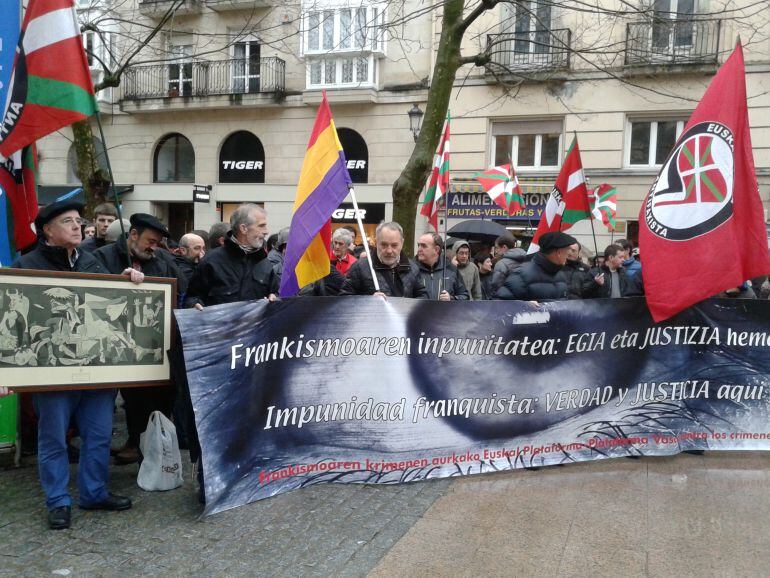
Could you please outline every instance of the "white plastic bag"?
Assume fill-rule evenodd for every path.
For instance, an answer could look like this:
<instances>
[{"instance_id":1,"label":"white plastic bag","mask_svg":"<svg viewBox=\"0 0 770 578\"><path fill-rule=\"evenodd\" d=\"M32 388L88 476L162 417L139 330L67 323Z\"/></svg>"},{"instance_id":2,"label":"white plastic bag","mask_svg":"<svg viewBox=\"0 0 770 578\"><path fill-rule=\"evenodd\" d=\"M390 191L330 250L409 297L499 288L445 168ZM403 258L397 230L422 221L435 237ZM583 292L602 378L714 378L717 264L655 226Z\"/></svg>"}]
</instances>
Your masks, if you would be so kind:
<instances>
[{"instance_id":1,"label":"white plastic bag","mask_svg":"<svg viewBox=\"0 0 770 578\"><path fill-rule=\"evenodd\" d=\"M137 482L139 487L147 491L164 491L174 489L182 485L183 477L181 456L174 424L159 411L154 411L149 418L147 429L140 437L140 449L143 455L143 460L139 470Z\"/></svg>"}]
</instances>

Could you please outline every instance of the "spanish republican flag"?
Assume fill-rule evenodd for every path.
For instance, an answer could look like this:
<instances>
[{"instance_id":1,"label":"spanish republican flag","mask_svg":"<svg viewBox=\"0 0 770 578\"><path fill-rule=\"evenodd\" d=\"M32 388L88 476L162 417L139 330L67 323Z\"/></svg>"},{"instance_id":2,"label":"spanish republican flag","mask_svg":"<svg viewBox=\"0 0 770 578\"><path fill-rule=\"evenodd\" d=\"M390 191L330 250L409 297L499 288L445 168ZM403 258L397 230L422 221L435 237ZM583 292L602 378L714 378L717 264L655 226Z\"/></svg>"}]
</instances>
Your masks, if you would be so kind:
<instances>
[{"instance_id":1,"label":"spanish republican flag","mask_svg":"<svg viewBox=\"0 0 770 578\"><path fill-rule=\"evenodd\" d=\"M329 275L330 271L331 216L348 194L351 182L344 155L324 92L302 167L296 195L285 257L279 296L284 297L295 295L304 286Z\"/></svg>"}]
</instances>

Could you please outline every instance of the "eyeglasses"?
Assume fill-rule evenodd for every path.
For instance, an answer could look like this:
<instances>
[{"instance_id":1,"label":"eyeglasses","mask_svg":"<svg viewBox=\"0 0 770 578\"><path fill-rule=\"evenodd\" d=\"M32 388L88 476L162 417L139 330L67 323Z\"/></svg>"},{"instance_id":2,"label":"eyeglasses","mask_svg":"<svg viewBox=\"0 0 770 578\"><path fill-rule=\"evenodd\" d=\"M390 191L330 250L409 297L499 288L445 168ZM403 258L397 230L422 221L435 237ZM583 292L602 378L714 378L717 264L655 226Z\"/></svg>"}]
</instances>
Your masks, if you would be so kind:
<instances>
[{"instance_id":1,"label":"eyeglasses","mask_svg":"<svg viewBox=\"0 0 770 578\"><path fill-rule=\"evenodd\" d=\"M68 217L55 222L59 224L66 226L70 226L74 224L81 226L85 223L85 220L81 218Z\"/></svg>"}]
</instances>

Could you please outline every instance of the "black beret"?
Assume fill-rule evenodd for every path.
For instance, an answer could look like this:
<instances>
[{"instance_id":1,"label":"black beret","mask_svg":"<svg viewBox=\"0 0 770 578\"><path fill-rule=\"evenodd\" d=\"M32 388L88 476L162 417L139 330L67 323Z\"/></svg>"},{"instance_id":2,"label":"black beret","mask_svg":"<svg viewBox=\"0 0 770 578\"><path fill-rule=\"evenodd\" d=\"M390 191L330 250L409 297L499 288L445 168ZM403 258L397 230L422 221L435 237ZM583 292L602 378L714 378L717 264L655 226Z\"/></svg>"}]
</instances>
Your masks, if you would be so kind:
<instances>
[{"instance_id":1,"label":"black beret","mask_svg":"<svg viewBox=\"0 0 770 578\"><path fill-rule=\"evenodd\" d=\"M165 237L170 237L170 233L163 223L153 215L142 213L135 213L130 218L130 223L132 228L137 228L137 227L154 229L159 232Z\"/></svg>"},{"instance_id":2,"label":"black beret","mask_svg":"<svg viewBox=\"0 0 770 578\"><path fill-rule=\"evenodd\" d=\"M73 200L64 200L62 201L57 201L49 204L40 210L34 222L37 234L42 236L43 226L59 215L68 211L75 210L82 215L84 208L84 204Z\"/></svg>"},{"instance_id":3,"label":"black beret","mask_svg":"<svg viewBox=\"0 0 770 578\"><path fill-rule=\"evenodd\" d=\"M578 242L574 237L562 232L547 232L539 238L538 243L541 252L547 252L558 249L568 247Z\"/></svg>"}]
</instances>

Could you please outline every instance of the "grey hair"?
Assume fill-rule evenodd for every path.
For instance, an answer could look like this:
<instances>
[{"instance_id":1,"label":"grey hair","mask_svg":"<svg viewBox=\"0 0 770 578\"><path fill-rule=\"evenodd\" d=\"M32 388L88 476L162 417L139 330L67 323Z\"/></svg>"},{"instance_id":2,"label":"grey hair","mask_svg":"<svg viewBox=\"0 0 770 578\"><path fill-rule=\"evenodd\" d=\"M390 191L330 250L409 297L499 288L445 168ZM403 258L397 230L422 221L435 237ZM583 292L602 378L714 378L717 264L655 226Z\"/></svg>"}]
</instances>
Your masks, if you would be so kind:
<instances>
[{"instance_id":1,"label":"grey hair","mask_svg":"<svg viewBox=\"0 0 770 578\"><path fill-rule=\"evenodd\" d=\"M332 240L341 240L345 243L349 245L353 240L352 234L347 229L341 228L337 228L334 232L332 236Z\"/></svg>"},{"instance_id":2,"label":"grey hair","mask_svg":"<svg viewBox=\"0 0 770 578\"><path fill-rule=\"evenodd\" d=\"M375 233L375 238L379 239L380 234L383 229L387 229L398 232L400 234L402 241L404 238L404 234L402 226L396 222L381 222L377 227Z\"/></svg>"},{"instance_id":3,"label":"grey hair","mask_svg":"<svg viewBox=\"0 0 770 578\"><path fill-rule=\"evenodd\" d=\"M234 234L238 232L241 225L245 225L247 226L254 223L256 220L251 217L254 210L266 215L266 211L258 205L251 203L243 203L231 214L230 220L230 224Z\"/></svg>"}]
</instances>

